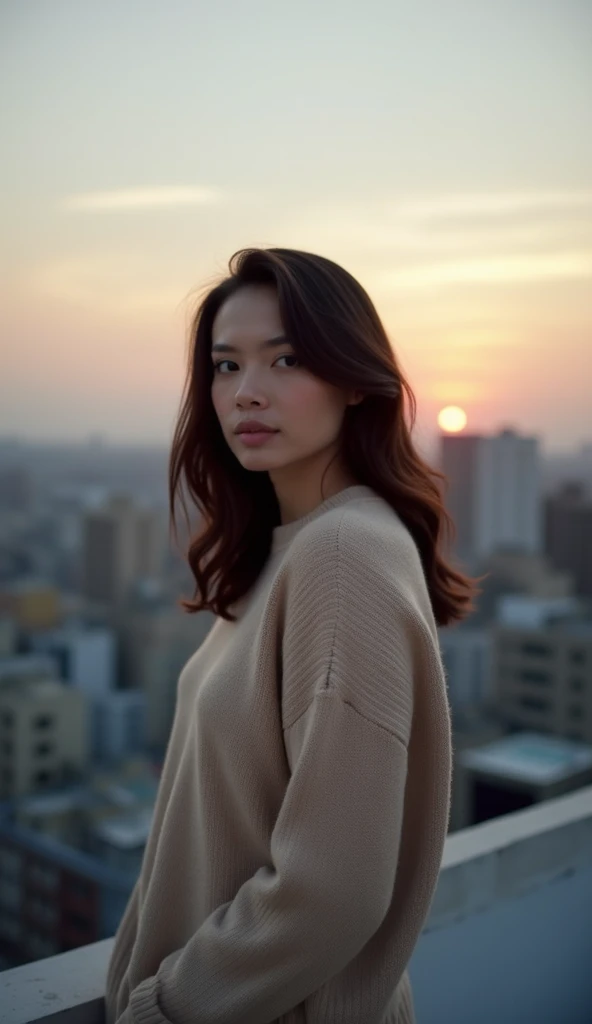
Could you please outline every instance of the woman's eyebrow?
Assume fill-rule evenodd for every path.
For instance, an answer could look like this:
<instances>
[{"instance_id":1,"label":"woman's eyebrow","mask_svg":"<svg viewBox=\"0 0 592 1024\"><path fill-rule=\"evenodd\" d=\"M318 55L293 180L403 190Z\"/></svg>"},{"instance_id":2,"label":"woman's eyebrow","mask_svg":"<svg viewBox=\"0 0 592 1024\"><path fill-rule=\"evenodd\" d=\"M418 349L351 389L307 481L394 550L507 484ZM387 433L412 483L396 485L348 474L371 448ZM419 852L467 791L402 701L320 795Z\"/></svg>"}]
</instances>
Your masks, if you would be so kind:
<instances>
[{"instance_id":1,"label":"woman's eyebrow","mask_svg":"<svg viewBox=\"0 0 592 1024\"><path fill-rule=\"evenodd\" d=\"M258 347L262 349L278 347L289 343L287 338L283 335L262 341ZM236 352L241 350L224 342L218 342L220 343L213 344L211 350L212 352Z\"/></svg>"}]
</instances>

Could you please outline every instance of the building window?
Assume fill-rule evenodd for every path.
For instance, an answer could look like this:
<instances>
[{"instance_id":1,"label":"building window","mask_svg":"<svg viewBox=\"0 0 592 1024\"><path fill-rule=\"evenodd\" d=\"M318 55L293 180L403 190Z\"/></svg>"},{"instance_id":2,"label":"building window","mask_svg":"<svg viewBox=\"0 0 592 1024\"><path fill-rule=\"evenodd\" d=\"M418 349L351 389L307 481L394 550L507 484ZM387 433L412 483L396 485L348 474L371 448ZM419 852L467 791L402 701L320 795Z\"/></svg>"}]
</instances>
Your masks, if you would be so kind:
<instances>
[{"instance_id":1,"label":"building window","mask_svg":"<svg viewBox=\"0 0 592 1024\"><path fill-rule=\"evenodd\" d=\"M53 720L51 716L47 715L37 715L33 720L33 727L39 729L44 729L49 728L53 724Z\"/></svg>"},{"instance_id":2,"label":"building window","mask_svg":"<svg viewBox=\"0 0 592 1024\"><path fill-rule=\"evenodd\" d=\"M538 697L529 695L522 695L518 697L519 705L527 709L540 711L549 710L549 702Z\"/></svg>"},{"instance_id":3,"label":"building window","mask_svg":"<svg viewBox=\"0 0 592 1024\"><path fill-rule=\"evenodd\" d=\"M544 656L547 657L551 654L551 650L547 645L534 642L525 642L521 644L521 650L523 654L530 655Z\"/></svg>"},{"instance_id":4,"label":"building window","mask_svg":"<svg viewBox=\"0 0 592 1024\"><path fill-rule=\"evenodd\" d=\"M32 777L32 785L45 785L51 782L53 777L51 772L45 770L41 770L34 773Z\"/></svg>"},{"instance_id":5,"label":"building window","mask_svg":"<svg viewBox=\"0 0 592 1024\"><path fill-rule=\"evenodd\" d=\"M585 651L582 649L578 649L570 651L569 659L572 664L581 665L585 664Z\"/></svg>"},{"instance_id":6,"label":"building window","mask_svg":"<svg viewBox=\"0 0 592 1024\"><path fill-rule=\"evenodd\" d=\"M13 771L9 768L4 768L2 774L3 782L7 784L12 784L13 780Z\"/></svg>"},{"instance_id":7,"label":"building window","mask_svg":"<svg viewBox=\"0 0 592 1024\"><path fill-rule=\"evenodd\" d=\"M7 727L13 726L14 722L14 713L11 711L3 711L1 718L2 724Z\"/></svg>"},{"instance_id":8,"label":"building window","mask_svg":"<svg viewBox=\"0 0 592 1024\"><path fill-rule=\"evenodd\" d=\"M35 755L40 755L49 754L52 750L52 745L46 742L36 743L34 750Z\"/></svg>"},{"instance_id":9,"label":"building window","mask_svg":"<svg viewBox=\"0 0 592 1024\"><path fill-rule=\"evenodd\" d=\"M551 678L548 673L530 669L523 669L520 673L520 677L522 681L548 685L551 683Z\"/></svg>"},{"instance_id":10,"label":"building window","mask_svg":"<svg viewBox=\"0 0 592 1024\"><path fill-rule=\"evenodd\" d=\"M3 747L4 753L9 755L13 754L14 750L12 741L8 740L3 742Z\"/></svg>"},{"instance_id":11,"label":"building window","mask_svg":"<svg viewBox=\"0 0 592 1024\"><path fill-rule=\"evenodd\" d=\"M581 705L571 705L569 709L569 715L570 719L575 720L581 720L583 716L583 711Z\"/></svg>"},{"instance_id":12,"label":"building window","mask_svg":"<svg viewBox=\"0 0 592 1024\"><path fill-rule=\"evenodd\" d=\"M584 688L584 679L580 677L570 677L570 688L575 692L582 692Z\"/></svg>"}]
</instances>

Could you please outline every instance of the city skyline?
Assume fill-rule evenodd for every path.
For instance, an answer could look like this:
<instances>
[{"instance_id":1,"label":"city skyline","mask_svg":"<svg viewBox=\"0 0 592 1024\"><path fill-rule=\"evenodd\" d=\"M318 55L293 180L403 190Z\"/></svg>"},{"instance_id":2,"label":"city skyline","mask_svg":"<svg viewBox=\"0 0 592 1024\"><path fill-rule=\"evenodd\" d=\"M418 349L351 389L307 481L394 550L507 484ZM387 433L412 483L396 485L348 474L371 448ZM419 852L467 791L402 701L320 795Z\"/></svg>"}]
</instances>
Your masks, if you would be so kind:
<instances>
[{"instance_id":1,"label":"city skyline","mask_svg":"<svg viewBox=\"0 0 592 1024\"><path fill-rule=\"evenodd\" d=\"M182 2L166 10L136 3L82 9L70 0L2 9L2 89L9 99L2 126L7 156L2 173L5 259L0 434L69 442L99 433L109 443L168 444L181 395L189 317L199 290L224 272L231 252L248 245L281 245L321 252L355 274L374 300L417 399L419 436L436 437L438 415L446 406L460 406L467 413L466 433L492 433L507 427L538 436L546 452L574 449L592 438L587 359L592 329L592 140L586 128L592 76L584 44L592 26L591 12L575 2L534 7L449 5L392 3L300 5L294 13L270 3L200 8Z\"/></svg>"}]
</instances>

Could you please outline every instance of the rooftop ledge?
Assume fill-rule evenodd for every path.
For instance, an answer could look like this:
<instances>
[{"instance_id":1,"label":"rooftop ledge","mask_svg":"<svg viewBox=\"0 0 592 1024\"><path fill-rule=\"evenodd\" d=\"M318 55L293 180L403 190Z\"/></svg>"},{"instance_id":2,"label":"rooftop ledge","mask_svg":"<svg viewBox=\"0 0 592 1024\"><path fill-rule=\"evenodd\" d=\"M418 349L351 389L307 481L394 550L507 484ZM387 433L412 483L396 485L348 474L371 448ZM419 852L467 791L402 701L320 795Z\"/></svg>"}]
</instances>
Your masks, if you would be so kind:
<instances>
[{"instance_id":1,"label":"rooftop ledge","mask_svg":"<svg viewBox=\"0 0 592 1024\"><path fill-rule=\"evenodd\" d=\"M576 792L455 833L447 838L440 877L428 920L413 955L410 968L418 1024L524 1024L535 1020L539 1024L589 1024L592 1019L592 984L590 966L592 940L592 789L591 785ZM0 1001L3 1024L104 1024L104 984L113 938L0 973Z\"/></svg>"}]
</instances>

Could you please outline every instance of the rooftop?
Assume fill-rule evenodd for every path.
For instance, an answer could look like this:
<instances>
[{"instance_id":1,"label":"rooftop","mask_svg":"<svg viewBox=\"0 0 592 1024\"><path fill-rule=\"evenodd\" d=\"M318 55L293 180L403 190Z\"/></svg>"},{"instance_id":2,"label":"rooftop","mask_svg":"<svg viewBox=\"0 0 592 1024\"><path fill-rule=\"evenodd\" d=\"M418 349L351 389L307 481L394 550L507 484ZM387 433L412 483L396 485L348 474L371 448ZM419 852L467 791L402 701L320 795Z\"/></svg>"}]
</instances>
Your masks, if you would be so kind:
<instances>
[{"instance_id":1,"label":"rooftop","mask_svg":"<svg viewBox=\"0 0 592 1024\"><path fill-rule=\"evenodd\" d=\"M547 736L537 733L521 732L517 734L506 736L476 749L469 749L458 753L458 757L463 766L491 772L523 782L538 783L552 783L592 767L592 746L553 736Z\"/></svg>"},{"instance_id":2,"label":"rooftop","mask_svg":"<svg viewBox=\"0 0 592 1024\"><path fill-rule=\"evenodd\" d=\"M148 839L153 816L153 811L149 809L141 809L135 813L118 818L111 818L96 822L93 828L94 834L120 849L132 849L144 846Z\"/></svg>"}]
</instances>

